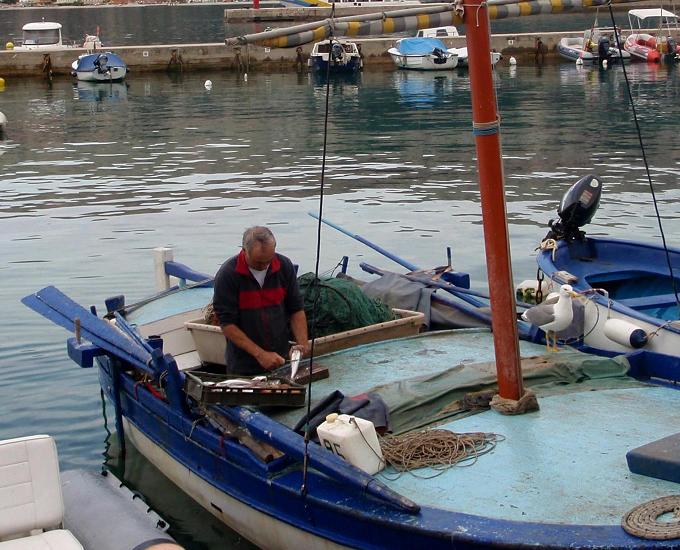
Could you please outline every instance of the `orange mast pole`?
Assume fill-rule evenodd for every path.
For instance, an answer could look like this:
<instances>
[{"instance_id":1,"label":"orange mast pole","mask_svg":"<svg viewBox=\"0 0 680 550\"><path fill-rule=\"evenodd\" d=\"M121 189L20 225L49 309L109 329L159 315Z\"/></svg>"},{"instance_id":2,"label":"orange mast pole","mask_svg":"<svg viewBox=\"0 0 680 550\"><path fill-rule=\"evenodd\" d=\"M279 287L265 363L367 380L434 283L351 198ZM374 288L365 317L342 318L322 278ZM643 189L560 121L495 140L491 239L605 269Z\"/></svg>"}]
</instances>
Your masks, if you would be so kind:
<instances>
[{"instance_id":1,"label":"orange mast pole","mask_svg":"<svg viewBox=\"0 0 680 550\"><path fill-rule=\"evenodd\" d=\"M481 0L467 0L465 4L464 21L466 28L473 122L473 131L475 138L483 220L487 266L492 313L492 326L494 341L499 392L500 397L517 400L524 394L521 372L515 300L514 296L506 211L499 121L496 104L490 55L489 21L487 3Z\"/></svg>"}]
</instances>

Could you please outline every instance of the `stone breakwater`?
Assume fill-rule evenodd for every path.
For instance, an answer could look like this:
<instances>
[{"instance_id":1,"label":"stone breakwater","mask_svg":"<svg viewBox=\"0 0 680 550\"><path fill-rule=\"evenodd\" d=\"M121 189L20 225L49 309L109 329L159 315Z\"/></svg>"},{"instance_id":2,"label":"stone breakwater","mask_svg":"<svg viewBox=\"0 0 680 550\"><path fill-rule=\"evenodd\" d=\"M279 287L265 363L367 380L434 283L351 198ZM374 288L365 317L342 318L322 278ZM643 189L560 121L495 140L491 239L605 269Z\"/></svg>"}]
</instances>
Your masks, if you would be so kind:
<instances>
[{"instance_id":1,"label":"stone breakwater","mask_svg":"<svg viewBox=\"0 0 680 550\"><path fill-rule=\"evenodd\" d=\"M134 73L143 72L222 70L227 71L294 71L306 67L312 44L302 45L300 53L294 48L267 48L255 45L227 46L222 43L194 44L111 47L105 49L117 54L127 63L134 79ZM583 30L571 32L556 32L491 35L491 48L504 54L500 64L508 64L510 57L515 57L519 64L556 63L560 61L556 47L560 39L565 36L583 36ZM89 52L81 48L66 48L48 52L24 52L9 50L0 50L0 77L45 76L50 67L53 75L69 75L72 63L78 56ZM365 70L395 67L387 51L395 43L398 37L353 40L361 47ZM461 47L465 45L465 37L443 38L448 47Z\"/></svg>"}]
</instances>

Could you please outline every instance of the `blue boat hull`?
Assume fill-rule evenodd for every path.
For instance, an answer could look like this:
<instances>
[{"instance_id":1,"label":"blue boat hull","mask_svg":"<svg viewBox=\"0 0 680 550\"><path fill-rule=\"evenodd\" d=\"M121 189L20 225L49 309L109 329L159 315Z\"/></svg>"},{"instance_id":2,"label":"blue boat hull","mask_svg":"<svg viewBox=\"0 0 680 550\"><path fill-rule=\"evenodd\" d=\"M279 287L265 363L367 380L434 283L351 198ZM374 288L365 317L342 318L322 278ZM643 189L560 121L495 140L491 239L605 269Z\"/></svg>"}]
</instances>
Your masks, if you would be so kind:
<instances>
[{"instance_id":1,"label":"blue boat hull","mask_svg":"<svg viewBox=\"0 0 680 550\"><path fill-rule=\"evenodd\" d=\"M361 59L357 57L351 57L346 64L334 63L330 63L330 72L333 74L350 74L355 73L360 69L361 63ZM329 69L328 61L324 60L322 56L311 56L313 70L320 72L325 74Z\"/></svg>"}]
</instances>

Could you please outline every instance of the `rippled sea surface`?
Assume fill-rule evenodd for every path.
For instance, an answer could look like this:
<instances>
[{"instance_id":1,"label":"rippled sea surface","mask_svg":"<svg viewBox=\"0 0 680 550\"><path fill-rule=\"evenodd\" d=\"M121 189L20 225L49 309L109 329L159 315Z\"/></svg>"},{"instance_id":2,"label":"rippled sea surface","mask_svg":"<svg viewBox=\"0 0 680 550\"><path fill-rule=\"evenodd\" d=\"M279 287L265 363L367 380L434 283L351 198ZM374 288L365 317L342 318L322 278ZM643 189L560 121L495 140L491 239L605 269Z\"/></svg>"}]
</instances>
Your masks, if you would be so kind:
<instances>
[{"instance_id":1,"label":"rippled sea surface","mask_svg":"<svg viewBox=\"0 0 680 550\"><path fill-rule=\"evenodd\" d=\"M273 227L281 250L300 265L301 272L313 270L316 256L316 221L307 214L319 208L326 87L307 74L250 74L246 78L224 73L173 76L132 74L126 84L96 85L67 81L11 80L0 94L0 109L10 120L5 141L0 141L0 301L0 439L44 432L56 436L63 468L96 468L103 460L105 434L96 371L80 369L65 356L66 333L21 305L20 298L52 283L84 305L95 304L102 311L104 298L123 292L130 303L154 291L151 250L159 245L173 247L177 259L210 274L237 249L243 228L256 223ZM471 124L468 73L367 72L352 80L336 80L330 86L323 215L422 267L444 264L446 246L452 246L456 268L470 272L476 289L486 287L483 236ZM536 276L534 250L567 187L591 171L604 179L604 196L589 233L658 242L659 233L621 67L605 71L566 64L560 66L499 68L495 81L501 113L507 209L516 282ZM628 74L668 244L680 247L680 150L677 145L680 116L680 67L629 65ZM224 533L203 513L178 500L181 496L151 475L139 476L164 489L154 491L154 502L175 526L175 532L189 548L217 548ZM399 271L399 267L352 239L326 227L321 238L320 269L331 270L344 254L350 256L350 273L361 277L360 260ZM127 467L132 476L140 466L134 457ZM203 87L207 77L213 81L212 91Z\"/></svg>"}]
</instances>

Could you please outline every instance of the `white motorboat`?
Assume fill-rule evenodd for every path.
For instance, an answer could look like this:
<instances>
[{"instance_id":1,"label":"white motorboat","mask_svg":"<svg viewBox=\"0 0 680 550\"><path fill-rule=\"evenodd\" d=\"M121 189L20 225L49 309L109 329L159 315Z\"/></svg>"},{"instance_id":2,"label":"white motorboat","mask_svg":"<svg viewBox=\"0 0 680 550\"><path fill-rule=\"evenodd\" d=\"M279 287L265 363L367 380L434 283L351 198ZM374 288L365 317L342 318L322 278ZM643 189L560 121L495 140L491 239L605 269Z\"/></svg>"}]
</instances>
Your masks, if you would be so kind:
<instances>
[{"instance_id":1,"label":"white motorboat","mask_svg":"<svg viewBox=\"0 0 680 550\"><path fill-rule=\"evenodd\" d=\"M347 40L337 39L329 40L327 39L314 44L313 48L308 61L309 66L316 71L324 72L328 70L333 73L353 73L361 69L362 65L361 53L355 43Z\"/></svg>"},{"instance_id":2,"label":"white motorboat","mask_svg":"<svg viewBox=\"0 0 680 550\"><path fill-rule=\"evenodd\" d=\"M439 39L433 38L419 38L417 37L398 40L395 47L390 48L388 52L395 63L399 68L419 70L449 70L455 68L458 63L458 57L456 53L448 51L446 47Z\"/></svg>"},{"instance_id":3,"label":"white motorboat","mask_svg":"<svg viewBox=\"0 0 680 550\"><path fill-rule=\"evenodd\" d=\"M25 24L22 28L22 40L20 45L14 45L11 49L18 51L46 51L44 52L54 51L66 48L71 46L64 45L61 32L62 26L59 22L36 22Z\"/></svg>"},{"instance_id":4,"label":"white motorboat","mask_svg":"<svg viewBox=\"0 0 680 550\"><path fill-rule=\"evenodd\" d=\"M458 67L468 67L468 51L467 47L462 47L460 48L448 48L448 52L452 53L457 55L458 59ZM490 58L492 66L495 66L502 58L502 54L495 51L490 51Z\"/></svg>"},{"instance_id":5,"label":"white motorboat","mask_svg":"<svg viewBox=\"0 0 680 550\"><path fill-rule=\"evenodd\" d=\"M425 38L445 38L460 37L459 32L455 26L449 25L451 26L446 26L429 28L421 29L417 31L416 37Z\"/></svg>"}]
</instances>

